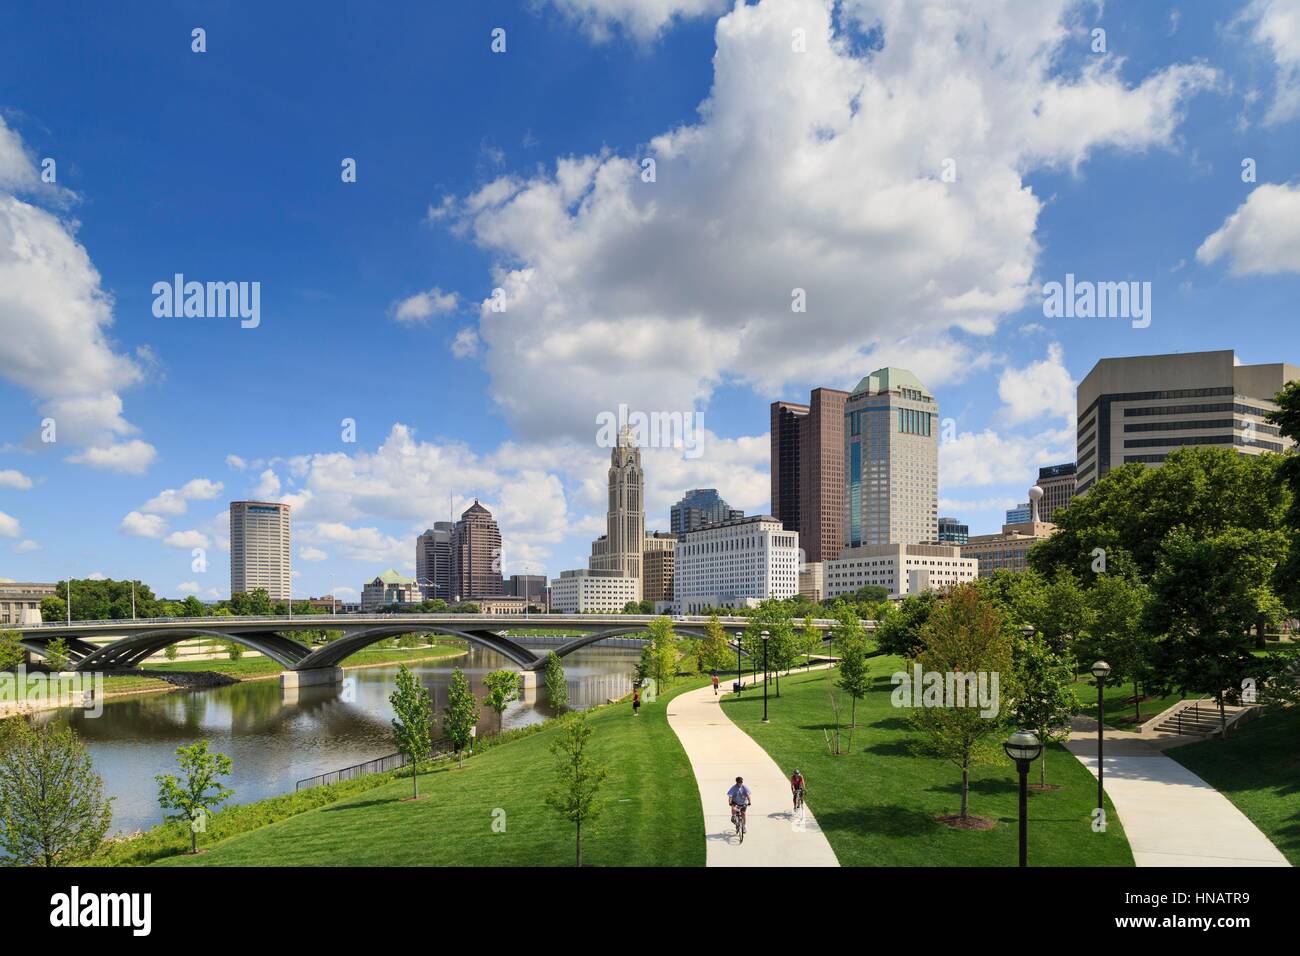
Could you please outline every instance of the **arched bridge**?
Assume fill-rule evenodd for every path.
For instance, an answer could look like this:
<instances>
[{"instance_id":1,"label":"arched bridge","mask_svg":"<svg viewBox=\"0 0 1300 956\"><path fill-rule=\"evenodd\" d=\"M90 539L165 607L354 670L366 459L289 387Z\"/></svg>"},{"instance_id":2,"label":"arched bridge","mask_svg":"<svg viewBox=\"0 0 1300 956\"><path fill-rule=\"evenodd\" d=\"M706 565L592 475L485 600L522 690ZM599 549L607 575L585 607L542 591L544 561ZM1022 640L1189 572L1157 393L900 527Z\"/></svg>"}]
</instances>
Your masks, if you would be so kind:
<instances>
[{"instance_id":1,"label":"arched bridge","mask_svg":"<svg viewBox=\"0 0 1300 956\"><path fill-rule=\"evenodd\" d=\"M523 614L506 615L458 614L372 614L251 617L215 617L56 623L16 627L21 645L44 657L52 640L62 637L75 670L94 671L134 667L170 645L196 637L236 642L270 657L291 672L333 671L349 655L384 639L410 633L431 634L461 639L500 653L524 671L541 670L550 651L562 657L606 638L642 632L659 616L618 614L599 615ZM507 632L518 630L582 633L540 654L511 638ZM710 618L699 616L671 616L676 634L702 637ZM341 632L340 638L311 648L287 635L297 632L320 630ZM732 640L751 623L742 617L718 618L724 630ZM812 627L826 633L838 623L827 618L813 620Z\"/></svg>"}]
</instances>

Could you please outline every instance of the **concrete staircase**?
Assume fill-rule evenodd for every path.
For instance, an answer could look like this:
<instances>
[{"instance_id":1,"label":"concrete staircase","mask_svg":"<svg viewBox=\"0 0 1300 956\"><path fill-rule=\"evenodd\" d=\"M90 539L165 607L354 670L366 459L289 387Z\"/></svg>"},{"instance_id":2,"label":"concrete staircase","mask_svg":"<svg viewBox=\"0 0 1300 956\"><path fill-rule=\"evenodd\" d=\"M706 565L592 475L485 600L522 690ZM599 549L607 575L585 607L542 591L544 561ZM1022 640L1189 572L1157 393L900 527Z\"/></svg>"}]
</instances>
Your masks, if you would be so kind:
<instances>
[{"instance_id":1,"label":"concrete staircase","mask_svg":"<svg viewBox=\"0 0 1300 956\"><path fill-rule=\"evenodd\" d=\"M1184 700L1144 724L1141 731L1143 736L1178 736L1211 737L1220 735L1220 714L1218 705L1213 699ZM1235 725L1256 718L1262 710L1258 704L1236 705L1228 704L1223 708L1227 731L1231 732Z\"/></svg>"}]
</instances>

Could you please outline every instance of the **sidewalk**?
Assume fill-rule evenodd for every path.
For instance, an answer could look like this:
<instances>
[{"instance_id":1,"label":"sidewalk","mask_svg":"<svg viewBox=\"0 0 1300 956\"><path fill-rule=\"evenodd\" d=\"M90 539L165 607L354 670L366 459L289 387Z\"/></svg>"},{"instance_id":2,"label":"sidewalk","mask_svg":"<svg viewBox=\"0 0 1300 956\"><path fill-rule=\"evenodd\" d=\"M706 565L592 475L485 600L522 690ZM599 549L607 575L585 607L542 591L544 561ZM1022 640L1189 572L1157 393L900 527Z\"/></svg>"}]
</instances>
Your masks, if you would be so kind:
<instances>
[{"instance_id":1,"label":"sidewalk","mask_svg":"<svg viewBox=\"0 0 1300 956\"><path fill-rule=\"evenodd\" d=\"M1137 866L1233 867L1238 866L1290 866L1289 862L1265 835L1228 799L1185 767L1157 750L1138 735L1108 728L1105 732L1105 790L1121 820ZM1097 773L1096 721L1080 717L1073 722L1071 737L1065 745L1095 777Z\"/></svg>"},{"instance_id":2,"label":"sidewalk","mask_svg":"<svg viewBox=\"0 0 1300 956\"><path fill-rule=\"evenodd\" d=\"M801 820L792 815L790 787L785 773L750 736L735 725L723 712L710 686L679 695L668 703L668 721L688 756L700 791L707 844L707 866L839 866L837 858L807 805ZM736 776L742 776L754 794L744 844L739 844L730 821L726 795Z\"/></svg>"}]
</instances>

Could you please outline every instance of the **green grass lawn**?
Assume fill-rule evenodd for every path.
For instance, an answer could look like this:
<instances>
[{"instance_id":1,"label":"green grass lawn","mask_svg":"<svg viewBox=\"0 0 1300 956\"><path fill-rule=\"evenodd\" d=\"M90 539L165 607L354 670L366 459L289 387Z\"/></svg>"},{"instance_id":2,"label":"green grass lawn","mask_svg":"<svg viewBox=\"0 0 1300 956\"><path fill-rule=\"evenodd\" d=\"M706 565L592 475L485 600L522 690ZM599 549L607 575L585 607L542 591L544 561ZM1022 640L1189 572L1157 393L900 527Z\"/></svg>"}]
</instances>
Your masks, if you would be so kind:
<instances>
[{"instance_id":1,"label":"green grass lawn","mask_svg":"<svg viewBox=\"0 0 1300 956\"><path fill-rule=\"evenodd\" d=\"M1133 699L1133 688L1131 683L1108 683L1104 690L1105 724L1116 729L1135 729L1135 707ZM1175 690L1168 693L1145 696L1149 693L1143 689L1144 698L1139 705L1143 724L1185 698L1182 693ZM1089 676L1087 680L1074 683L1073 689L1081 704L1081 713L1094 718L1097 716L1097 693L1095 681Z\"/></svg>"},{"instance_id":2,"label":"green grass lawn","mask_svg":"<svg viewBox=\"0 0 1300 956\"><path fill-rule=\"evenodd\" d=\"M1233 730L1226 740L1209 739L1167 750L1166 754L1195 773L1226 796L1263 831L1293 865L1300 866L1300 709L1271 713Z\"/></svg>"},{"instance_id":3,"label":"green grass lawn","mask_svg":"<svg viewBox=\"0 0 1300 956\"><path fill-rule=\"evenodd\" d=\"M168 662L145 665L146 670L182 672L198 672L211 671L235 677L248 677L277 675L284 670L283 666L270 657L258 656L231 660L225 657L206 660ZM464 651L463 647L444 644L411 648L380 648L372 647L361 650L342 661L344 667L360 665L395 663L414 660L435 659L454 656Z\"/></svg>"},{"instance_id":4,"label":"green grass lawn","mask_svg":"<svg viewBox=\"0 0 1300 956\"><path fill-rule=\"evenodd\" d=\"M103 688L106 695L120 694L159 690L172 690L173 685L160 679L143 676L129 675L105 675L103 679Z\"/></svg>"},{"instance_id":5,"label":"green grass lawn","mask_svg":"<svg viewBox=\"0 0 1300 956\"><path fill-rule=\"evenodd\" d=\"M411 779L405 777L222 841L197 856L170 857L161 863L184 865L565 866L574 862L574 828L543 804L554 777L554 759L548 749L557 732L550 727L467 759L463 768L443 766L420 777L421 801L409 801ZM696 784L687 758L666 720L666 705L675 694L704 682L693 678L642 707L640 717L633 717L629 704L614 705L591 712L593 753L611 768L602 792L607 801L603 814L583 831L584 864L611 866L703 866L705 859L704 823ZM494 832L493 823L504 811L505 832Z\"/></svg>"},{"instance_id":6,"label":"green grass lawn","mask_svg":"<svg viewBox=\"0 0 1300 956\"><path fill-rule=\"evenodd\" d=\"M754 738L786 772L799 766L808 781L808 802L843 866L1015 866L1017 861L1018 784L1013 763L1000 752L993 763L974 767L971 776L970 813L994 819L997 825L988 831L956 831L934 818L960 810L960 769L925 750L905 711L892 707L889 675L903 667L900 657L872 657L873 689L858 705L851 755L831 756L823 733L834 722L827 690L833 671L798 672L781 678L782 698L769 697L770 724L762 724L762 692L746 691L739 699L729 695L722 702L726 714ZM1095 802L1095 778L1060 745L1048 749L1047 783L1061 785L1061 790L1029 794L1028 858L1031 866L1133 866L1133 859L1117 815L1107 801L1110 826L1106 834L1093 833L1090 814ZM848 697L842 694L842 721L848 722ZM774 796L784 806L787 793ZM1037 765L1033 767L1031 782L1037 781ZM767 795L755 794L761 806Z\"/></svg>"}]
</instances>

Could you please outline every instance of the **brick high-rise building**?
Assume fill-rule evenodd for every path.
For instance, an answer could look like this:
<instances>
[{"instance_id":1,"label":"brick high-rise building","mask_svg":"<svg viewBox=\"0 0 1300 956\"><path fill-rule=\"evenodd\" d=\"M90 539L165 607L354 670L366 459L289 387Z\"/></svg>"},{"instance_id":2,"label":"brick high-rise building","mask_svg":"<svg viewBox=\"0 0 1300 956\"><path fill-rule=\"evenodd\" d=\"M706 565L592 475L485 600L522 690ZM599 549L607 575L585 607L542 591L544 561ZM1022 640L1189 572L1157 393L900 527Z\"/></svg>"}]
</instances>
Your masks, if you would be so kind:
<instances>
[{"instance_id":1,"label":"brick high-rise building","mask_svg":"<svg viewBox=\"0 0 1300 956\"><path fill-rule=\"evenodd\" d=\"M501 568L501 554L502 538L497 524L490 512L476 500L463 514L455 526L451 541L451 578L456 600L471 601L477 598L503 596L505 591Z\"/></svg>"},{"instance_id":2,"label":"brick high-rise building","mask_svg":"<svg viewBox=\"0 0 1300 956\"><path fill-rule=\"evenodd\" d=\"M845 474L844 467L844 414L849 392L828 388L817 388L812 391L809 403L776 402L771 405L771 500L773 516L779 519L787 530L796 530L805 553L805 561L810 563L837 558L844 545Z\"/></svg>"},{"instance_id":3,"label":"brick high-rise building","mask_svg":"<svg viewBox=\"0 0 1300 956\"><path fill-rule=\"evenodd\" d=\"M451 541L456 526L451 522L435 522L435 526L418 536L416 547L416 579L426 600L437 599L448 601L453 600Z\"/></svg>"}]
</instances>

